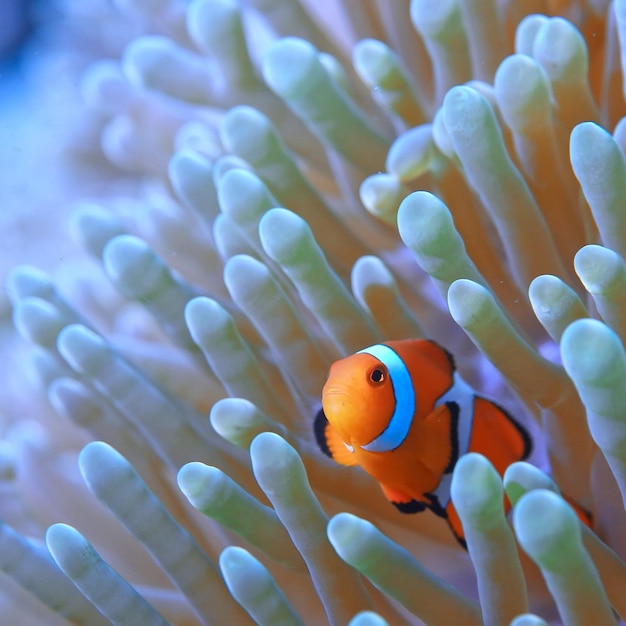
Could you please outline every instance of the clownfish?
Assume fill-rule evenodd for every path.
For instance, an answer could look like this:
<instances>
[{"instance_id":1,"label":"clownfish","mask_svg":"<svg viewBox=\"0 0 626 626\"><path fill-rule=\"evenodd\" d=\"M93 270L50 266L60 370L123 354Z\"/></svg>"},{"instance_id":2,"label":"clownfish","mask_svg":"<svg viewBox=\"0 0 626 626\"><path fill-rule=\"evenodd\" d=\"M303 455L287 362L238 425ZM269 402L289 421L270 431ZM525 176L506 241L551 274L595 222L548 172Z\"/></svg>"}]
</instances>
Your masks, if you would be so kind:
<instances>
[{"instance_id":1,"label":"clownfish","mask_svg":"<svg viewBox=\"0 0 626 626\"><path fill-rule=\"evenodd\" d=\"M530 434L503 407L477 393L456 371L453 355L432 340L410 339L373 345L333 364L322 392L322 407L314 422L315 437L322 451L338 463L348 466L358 465L378 482L386 498L403 513L414 513L429 509L447 521L459 543L466 548L462 525L451 501L450 490L453 469L460 456L469 451L481 453L488 458L500 475L514 462L527 459L532 449Z\"/></svg>"}]
</instances>

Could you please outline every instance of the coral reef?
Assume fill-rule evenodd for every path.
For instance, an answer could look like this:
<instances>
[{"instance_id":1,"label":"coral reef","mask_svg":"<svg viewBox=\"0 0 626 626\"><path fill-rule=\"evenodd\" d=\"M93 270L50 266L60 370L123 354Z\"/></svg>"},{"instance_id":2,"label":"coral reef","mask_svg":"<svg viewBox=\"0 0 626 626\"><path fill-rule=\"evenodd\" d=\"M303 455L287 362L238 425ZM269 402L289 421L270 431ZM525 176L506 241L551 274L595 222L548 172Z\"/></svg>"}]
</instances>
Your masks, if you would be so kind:
<instances>
[{"instance_id":1,"label":"coral reef","mask_svg":"<svg viewBox=\"0 0 626 626\"><path fill-rule=\"evenodd\" d=\"M2 326L3 349L9 356L0 427L0 604L6 624L311 624L468 626L609 625L626 619L626 517L626 307L626 123L626 0L480 0L300 0L60 0L41 8L40 42L28 66L36 103L30 148L45 185L23 197L36 238L27 243L35 265L19 265L8 274L6 289L16 333ZM457 462L450 490L466 534L468 552L461 550L442 521L429 513L401 515L362 470L334 465L317 449L311 428L330 363L377 341L431 337L454 353L460 372L476 388L498 400L531 431L536 448L531 463L514 463L501 479L486 457L468 453ZM593 529L581 524L570 502L593 512ZM66 241L59 227L65 213L78 247ZM55 268L49 260L59 249L64 259ZM514 505L507 520L503 495Z\"/></svg>"}]
</instances>

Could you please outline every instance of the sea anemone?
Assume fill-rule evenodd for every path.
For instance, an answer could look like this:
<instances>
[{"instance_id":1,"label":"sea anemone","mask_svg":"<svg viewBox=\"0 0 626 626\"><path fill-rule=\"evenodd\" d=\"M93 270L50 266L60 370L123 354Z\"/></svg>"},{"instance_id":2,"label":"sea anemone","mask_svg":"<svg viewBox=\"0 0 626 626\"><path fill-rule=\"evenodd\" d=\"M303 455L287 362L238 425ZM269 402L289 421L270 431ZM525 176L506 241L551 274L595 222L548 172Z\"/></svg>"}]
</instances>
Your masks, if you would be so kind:
<instances>
[{"instance_id":1,"label":"sea anemone","mask_svg":"<svg viewBox=\"0 0 626 626\"><path fill-rule=\"evenodd\" d=\"M38 239L21 238L35 264L12 269L5 283L18 338L2 327L7 363L0 448L2 612L6 624L323 624L608 625L625 618L626 384L626 211L625 107L626 1L419 0L299 2L295 0L61 0L41 8L39 38L25 64L33 96L21 118L27 157L14 157L27 172L16 187L28 218L19 224ZM509 409L531 432L536 446L531 462L514 463L501 478L486 457L471 453L460 458L450 490L466 534L467 552L457 545L443 521L430 514L404 515L391 506L367 474L332 463L316 448L312 427L330 363L381 340L430 337L451 350L465 379ZM70 211L68 222L82 252L67 241L57 226ZM583 509L592 513L591 529L575 514ZM514 507L506 519L504 493Z\"/></svg>"}]
</instances>

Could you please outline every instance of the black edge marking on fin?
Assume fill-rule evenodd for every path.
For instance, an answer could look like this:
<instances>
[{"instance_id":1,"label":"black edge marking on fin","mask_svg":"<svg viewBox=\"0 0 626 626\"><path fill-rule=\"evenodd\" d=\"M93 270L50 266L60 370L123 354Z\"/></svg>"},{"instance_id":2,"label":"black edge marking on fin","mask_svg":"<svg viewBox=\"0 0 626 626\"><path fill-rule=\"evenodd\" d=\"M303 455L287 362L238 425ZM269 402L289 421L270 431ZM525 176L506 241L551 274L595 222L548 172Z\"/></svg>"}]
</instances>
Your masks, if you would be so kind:
<instances>
[{"instance_id":1,"label":"black edge marking on fin","mask_svg":"<svg viewBox=\"0 0 626 626\"><path fill-rule=\"evenodd\" d=\"M450 522L446 508L442 507L437 496L429 493L424 495L431 501L426 507L439 517L445 519L457 542L467 551L467 543L463 537L459 536L452 524Z\"/></svg>"},{"instance_id":2,"label":"black edge marking on fin","mask_svg":"<svg viewBox=\"0 0 626 626\"><path fill-rule=\"evenodd\" d=\"M417 500L413 500L404 503L392 502L392 503L400 512L408 514L418 513L424 511L426 508L426 504L421 502Z\"/></svg>"},{"instance_id":3,"label":"black edge marking on fin","mask_svg":"<svg viewBox=\"0 0 626 626\"><path fill-rule=\"evenodd\" d=\"M581 515L586 519L586 524L589 528L593 529L594 520L594 516L592 512L588 509L577 503L575 503ZM581 520L584 524L585 521Z\"/></svg>"},{"instance_id":4,"label":"black edge marking on fin","mask_svg":"<svg viewBox=\"0 0 626 626\"><path fill-rule=\"evenodd\" d=\"M330 425L324 413L323 408L321 408L316 415L313 426L316 441L322 452L331 458L333 458L326 439L326 428Z\"/></svg>"},{"instance_id":5,"label":"black edge marking on fin","mask_svg":"<svg viewBox=\"0 0 626 626\"><path fill-rule=\"evenodd\" d=\"M454 355L445 348L442 345L435 341L430 339L425 340L428 341L436 346L443 351L448 361L451 368L451 375L456 371L456 365Z\"/></svg>"},{"instance_id":6,"label":"black edge marking on fin","mask_svg":"<svg viewBox=\"0 0 626 626\"><path fill-rule=\"evenodd\" d=\"M431 502L425 506L439 517L441 517L447 520L448 516L446 509L442 507L437 496L431 493L424 494Z\"/></svg>"},{"instance_id":7,"label":"black edge marking on fin","mask_svg":"<svg viewBox=\"0 0 626 626\"><path fill-rule=\"evenodd\" d=\"M533 444L530 435L524 426L523 426L503 407L499 404L491 400L487 400L499 409L517 430L522 438L524 446L523 454L520 460L524 460L530 456L533 448Z\"/></svg>"},{"instance_id":8,"label":"black edge marking on fin","mask_svg":"<svg viewBox=\"0 0 626 626\"><path fill-rule=\"evenodd\" d=\"M463 548L467 551L468 550L466 540L462 537L459 536L456 531L452 525L449 521L447 517L446 518L446 522L447 520L450 530L451 528L452 533L457 541L461 546Z\"/></svg>"},{"instance_id":9,"label":"black edge marking on fin","mask_svg":"<svg viewBox=\"0 0 626 626\"><path fill-rule=\"evenodd\" d=\"M459 452L458 427L460 416L460 411L458 403L453 401L445 402L445 404L450 413L450 433L451 453L448 465L444 470L444 474L448 474L452 472L458 460Z\"/></svg>"},{"instance_id":10,"label":"black edge marking on fin","mask_svg":"<svg viewBox=\"0 0 626 626\"><path fill-rule=\"evenodd\" d=\"M594 516L592 512L565 494L560 494L565 500L573 509L580 521L588 527L593 529Z\"/></svg>"}]
</instances>

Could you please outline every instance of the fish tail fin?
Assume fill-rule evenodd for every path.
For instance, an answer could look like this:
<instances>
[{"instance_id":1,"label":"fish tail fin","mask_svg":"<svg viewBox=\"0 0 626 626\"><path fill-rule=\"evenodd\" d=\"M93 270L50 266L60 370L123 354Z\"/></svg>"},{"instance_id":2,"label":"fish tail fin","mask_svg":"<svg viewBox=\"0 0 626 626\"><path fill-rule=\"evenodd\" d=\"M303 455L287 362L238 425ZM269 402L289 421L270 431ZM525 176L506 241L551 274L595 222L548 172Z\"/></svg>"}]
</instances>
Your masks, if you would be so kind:
<instances>
[{"instance_id":1,"label":"fish tail fin","mask_svg":"<svg viewBox=\"0 0 626 626\"><path fill-rule=\"evenodd\" d=\"M316 441L322 452L331 458L336 462L343 465L350 466L357 464L353 454L349 451L341 438L328 421L322 409L320 409L315 418L313 427Z\"/></svg>"}]
</instances>

